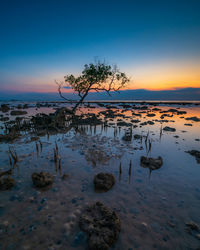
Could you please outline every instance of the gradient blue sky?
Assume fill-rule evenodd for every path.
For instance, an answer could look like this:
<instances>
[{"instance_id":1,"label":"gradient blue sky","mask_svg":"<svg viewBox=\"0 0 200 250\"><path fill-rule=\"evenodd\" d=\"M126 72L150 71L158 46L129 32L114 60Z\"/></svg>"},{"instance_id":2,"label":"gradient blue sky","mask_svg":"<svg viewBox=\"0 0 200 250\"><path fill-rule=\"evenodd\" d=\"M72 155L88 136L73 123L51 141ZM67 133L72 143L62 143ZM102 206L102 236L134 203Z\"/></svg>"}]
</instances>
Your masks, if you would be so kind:
<instances>
[{"instance_id":1,"label":"gradient blue sky","mask_svg":"<svg viewBox=\"0 0 200 250\"><path fill-rule=\"evenodd\" d=\"M83 64L94 61L95 56L102 60L106 59L108 63L117 63L121 70L127 72L132 80L128 88L165 89L170 89L178 87L200 87L200 0L194 0L142 1L126 0L103 0L95 1L85 0L64 1L56 0L41 1L34 0L12 1L1 1L0 16L0 91L19 91L48 92L56 91L54 79L62 80L64 75L68 73L77 73L81 71Z\"/></svg>"}]
</instances>

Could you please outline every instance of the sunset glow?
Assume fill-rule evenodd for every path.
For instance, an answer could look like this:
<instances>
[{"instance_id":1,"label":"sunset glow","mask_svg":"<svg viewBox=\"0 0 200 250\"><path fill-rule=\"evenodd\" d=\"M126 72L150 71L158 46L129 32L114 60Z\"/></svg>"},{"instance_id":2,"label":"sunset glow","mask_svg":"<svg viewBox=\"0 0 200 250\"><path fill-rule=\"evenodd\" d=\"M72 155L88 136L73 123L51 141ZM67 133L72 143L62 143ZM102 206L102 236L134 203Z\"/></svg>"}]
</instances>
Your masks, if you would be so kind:
<instances>
[{"instance_id":1,"label":"sunset glow","mask_svg":"<svg viewBox=\"0 0 200 250\"><path fill-rule=\"evenodd\" d=\"M6 2L2 5L0 20L5 24L2 28L0 66L0 91L5 93L14 92L57 93L57 88L54 80L63 81L66 74L80 75L85 63L94 62L95 59L104 60L110 64L117 64L121 71L126 73L131 79L126 89L169 90L180 88L200 88L200 52L199 48L200 40L200 21L197 2L182 1L181 6L173 2L150 4L148 0L143 3L133 1L129 4L106 2L96 3L89 1L84 3L80 2L78 7L73 4L61 3L62 7L53 3L47 5L43 3L34 5L30 8L29 4L21 5L14 2L11 9ZM66 9L72 10L66 15ZM77 12L74 20L73 11Z\"/></svg>"}]
</instances>

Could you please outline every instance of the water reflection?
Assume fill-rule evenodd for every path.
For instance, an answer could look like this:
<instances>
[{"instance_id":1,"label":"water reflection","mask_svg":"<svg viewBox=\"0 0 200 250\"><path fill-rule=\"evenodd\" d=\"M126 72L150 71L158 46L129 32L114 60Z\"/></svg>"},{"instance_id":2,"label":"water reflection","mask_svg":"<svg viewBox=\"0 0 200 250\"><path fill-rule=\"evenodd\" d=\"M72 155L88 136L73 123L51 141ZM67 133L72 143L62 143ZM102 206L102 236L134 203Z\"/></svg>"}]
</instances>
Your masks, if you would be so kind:
<instances>
[{"instance_id":1,"label":"water reflection","mask_svg":"<svg viewBox=\"0 0 200 250\"><path fill-rule=\"evenodd\" d=\"M113 249L127 249L137 246L138 249L186 249L187 245L191 250L199 247L199 240L185 231L185 222L193 220L199 225L200 196L199 183L200 171L198 163L200 158L195 159L193 151L192 155L185 153L185 151L199 150L199 121L187 120L194 126L185 126L185 117L200 117L200 107L186 107L175 110L188 112L180 114L176 111L169 111L170 107L134 106L130 104L129 107L118 106L109 112L105 106L92 109L87 107L81 109L82 115L92 112L101 120L101 124L72 124L68 121L64 123L65 129L61 129L62 122L58 124L59 132L54 129L48 121L48 130L45 122L40 125L44 133L35 127L20 132L21 137L11 143L0 143L0 172L13 170L8 174L17 182L10 191L1 192L0 213L1 240L0 249L33 249L37 241L37 249L51 249L55 248L78 249L83 249L87 248L87 242L82 242L74 247L75 240L80 231L78 224L79 215L86 204L99 199L118 213L122 222L122 229L119 240ZM111 173L119 180L107 194L98 194L94 193L93 180L94 176L102 171ZM49 190L41 192L33 188L31 178L32 172L49 171L54 177L54 183ZM23 120L15 124L17 129L21 126L26 127L31 117L28 109L26 109L28 113ZM52 107L35 110L34 113L50 112L54 111ZM176 128L176 132L162 131L165 125ZM6 130L5 123L1 121L2 131ZM128 132L129 140L124 140L123 136ZM158 165L153 164L151 159L156 159ZM158 164L160 161L159 154L162 158L162 164ZM14 167L16 155L18 159ZM34 107L30 109L32 115ZM151 175L151 182L147 181ZM15 120L13 116L10 120ZM149 174L145 169L149 169Z\"/></svg>"}]
</instances>

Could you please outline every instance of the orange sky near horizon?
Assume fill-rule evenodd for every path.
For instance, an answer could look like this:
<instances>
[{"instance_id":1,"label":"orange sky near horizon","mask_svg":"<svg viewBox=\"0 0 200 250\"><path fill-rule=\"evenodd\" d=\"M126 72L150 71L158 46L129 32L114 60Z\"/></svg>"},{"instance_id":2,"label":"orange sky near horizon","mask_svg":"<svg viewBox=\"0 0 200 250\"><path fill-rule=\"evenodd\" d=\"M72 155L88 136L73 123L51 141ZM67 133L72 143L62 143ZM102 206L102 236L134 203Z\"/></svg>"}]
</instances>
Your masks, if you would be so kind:
<instances>
[{"instance_id":1,"label":"orange sky near horizon","mask_svg":"<svg viewBox=\"0 0 200 250\"><path fill-rule=\"evenodd\" d=\"M159 91L160 90L171 90L179 88L185 88L189 87L196 88L200 88L200 63L192 61L192 63L180 62L163 62L150 65L149 63L141 65L124 65L121 71L126 73L129 78L130 76L130 81L125 89L143 89ZM10 76L10 82L14 84L1 84L0 89L3 91L30 92L48 92L52 93L57 92L57 86L55 83L55 79L59 81L63 81L66 74L71 72L77 75L79 75L73 72L73 69L68 69L67 72L62 71L58 72L48 71L32 74L29 76L21 74L18 74ZM69 90L66 91L70 92Z\"/></svg>"}]
</instances>

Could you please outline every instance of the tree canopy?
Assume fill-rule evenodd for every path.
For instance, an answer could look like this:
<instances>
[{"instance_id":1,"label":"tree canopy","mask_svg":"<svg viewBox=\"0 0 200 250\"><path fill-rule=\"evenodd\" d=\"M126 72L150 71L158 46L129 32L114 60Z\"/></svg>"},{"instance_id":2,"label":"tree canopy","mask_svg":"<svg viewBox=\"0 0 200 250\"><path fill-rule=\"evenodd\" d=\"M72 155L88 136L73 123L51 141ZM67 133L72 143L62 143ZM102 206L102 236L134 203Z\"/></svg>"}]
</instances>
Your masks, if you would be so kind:
<instances>
[{"instance_id":1,"label":"tree canopy","mask_svg":"<svg viewBox=\"0 0 200 250\"><path fill-rule=\"evenodd\" d=\"M90 91L94 91L98 92L105 91L109 95L111 95L112 91L118 91L124 87L129 81L129 79L125 73L120 72L116 65L113 66L100 62L95 63L85 64L81 75L77 76L71 75L73 74L64 76L65 82L56 82L58 86L58 92L62 98L68 101L73 101L75 100L70 100L65 97L62 92L62 88L71 88L74 92L78 94L79 99L72 110L72 112L75 112L77 108L84 100Z\"/></svg>"}]
</instances>

